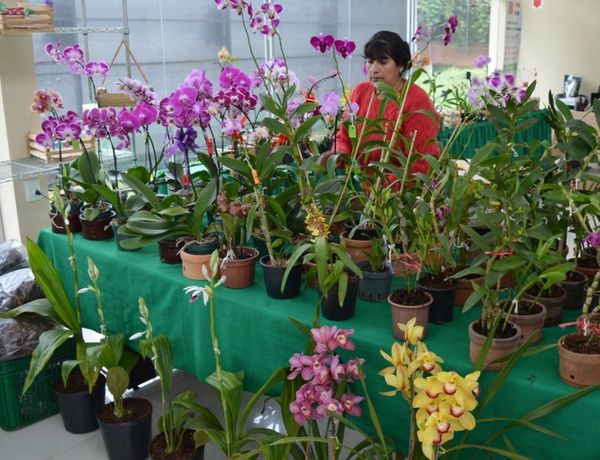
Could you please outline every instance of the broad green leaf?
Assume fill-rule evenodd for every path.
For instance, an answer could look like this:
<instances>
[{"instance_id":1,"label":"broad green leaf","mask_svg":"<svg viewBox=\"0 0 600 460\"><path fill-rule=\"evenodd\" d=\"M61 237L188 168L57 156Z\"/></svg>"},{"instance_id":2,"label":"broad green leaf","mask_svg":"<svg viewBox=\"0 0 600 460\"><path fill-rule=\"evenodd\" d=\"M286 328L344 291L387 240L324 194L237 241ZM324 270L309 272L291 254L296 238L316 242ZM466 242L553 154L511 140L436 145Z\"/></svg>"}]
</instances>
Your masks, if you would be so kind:
<instances>
[{"instance_id":1,"label":"broad green leaf","mask_svg":"<svg viewBox=\"0 0 600 460\"><path fill-rule=\"evenodd\" d=\"M60 323L71 330L71 334L80 334L81 327L74 308L71 304L64 288L59 274L51 261L37 244L32 240L28 238L27 243L27 250L30 265L36 281L53 307L56 314L60 319Z\"/></svg>"},{"instance_id":2,"label":"broad green leaf","mask_svg":"<svg viewBox=\"0 0 600 460\"><path fill-rule=\"evenodd\" d=\"M23 397L34 381L40 372L42 372L56 350L58 348L73 336L72 331L63 329L51 329L41 334L37 345L32 354L28 372L24 382L21 397Z\"/></svg>"}]
</instances>

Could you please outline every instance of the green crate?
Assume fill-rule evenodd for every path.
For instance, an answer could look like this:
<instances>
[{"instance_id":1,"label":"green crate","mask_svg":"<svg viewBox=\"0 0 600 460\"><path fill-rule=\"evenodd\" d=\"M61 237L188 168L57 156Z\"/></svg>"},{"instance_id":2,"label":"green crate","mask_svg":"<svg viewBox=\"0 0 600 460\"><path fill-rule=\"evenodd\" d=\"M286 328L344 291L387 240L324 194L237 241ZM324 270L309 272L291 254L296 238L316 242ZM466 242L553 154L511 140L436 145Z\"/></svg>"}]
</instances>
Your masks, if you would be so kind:
<instances>
[{"instance_id":1,"label":"green crate","mask_svg":"<svg viewBox=\"0 0 600 460\"><path fill-rule=\"evenodd\" d=\"M0 361L0 427L8 432L26 426L55 414L59 411L57 400L53 392L53 386L61 377L61 366L63 361L73 359L75 355L74 343L69 342L57 350L21 400L21 394L31 359L30 356Z\"/></svg>"}]
</instances>

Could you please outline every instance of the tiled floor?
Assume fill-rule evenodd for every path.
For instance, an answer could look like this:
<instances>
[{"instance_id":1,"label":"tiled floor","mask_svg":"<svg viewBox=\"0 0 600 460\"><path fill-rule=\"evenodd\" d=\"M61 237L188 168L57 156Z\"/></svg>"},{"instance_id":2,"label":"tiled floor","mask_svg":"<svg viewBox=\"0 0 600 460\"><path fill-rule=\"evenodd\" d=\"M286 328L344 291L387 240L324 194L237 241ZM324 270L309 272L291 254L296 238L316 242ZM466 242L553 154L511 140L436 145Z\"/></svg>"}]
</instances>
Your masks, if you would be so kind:
<instances>
[{"instance_id":1,"label":"tiled floor","mask_svg":"<svg viewBox=\"0 0 600 460\"><path fill-rule=\"evenodd\" d=\"M0 429L0 460L106 460L107 457L99 429L89 434L71 434L65 431L59 415L55 415L32 425L12 432L6 432ZM199 383L195 376L184 372L176 372L173 385L174 394L187 390L195 391L198 396L198 401L210 408L217 415L220 411L220 406L212 388L207 385ZM271 399L256 406L249 419L256 426L275 428L280 428L279 405ZM161 407L159 382L154 380L136 391L130 391L129 396L143 397L151 401L154 407L153 422L153 435L156 431L156 420ZM218 460L226 458L214 445L208 444L204 455L207 460Z\"/></svg>"}]
</instances>

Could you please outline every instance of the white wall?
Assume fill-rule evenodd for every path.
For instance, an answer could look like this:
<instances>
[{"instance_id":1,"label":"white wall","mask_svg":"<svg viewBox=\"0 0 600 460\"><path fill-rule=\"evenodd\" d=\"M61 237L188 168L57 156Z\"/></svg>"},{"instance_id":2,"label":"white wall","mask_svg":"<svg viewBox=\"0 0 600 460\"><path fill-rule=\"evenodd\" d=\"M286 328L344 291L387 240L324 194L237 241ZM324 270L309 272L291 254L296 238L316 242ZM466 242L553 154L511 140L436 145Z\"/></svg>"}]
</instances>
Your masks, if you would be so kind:
<instances>
[{"instance_id":1,"label":"white wall","mask_svg":"<svg viewBox=\"0 0 600 460\"><path fill-rule=\"evenodd\" d=\"M531 5L531 0L521 0L522 22L522 30L520 51L519 78L528 81L537 70L537 81L536 94L543 102L547 100L548 91L552 90L554 94L562 92L564 74L572 74L583 77L580 94L589 96L592 91L596 92L600 83L600 41L598 34L600 23L600 0L543 0L543 8L534 10Z\"/></svg>"}]
</instances>

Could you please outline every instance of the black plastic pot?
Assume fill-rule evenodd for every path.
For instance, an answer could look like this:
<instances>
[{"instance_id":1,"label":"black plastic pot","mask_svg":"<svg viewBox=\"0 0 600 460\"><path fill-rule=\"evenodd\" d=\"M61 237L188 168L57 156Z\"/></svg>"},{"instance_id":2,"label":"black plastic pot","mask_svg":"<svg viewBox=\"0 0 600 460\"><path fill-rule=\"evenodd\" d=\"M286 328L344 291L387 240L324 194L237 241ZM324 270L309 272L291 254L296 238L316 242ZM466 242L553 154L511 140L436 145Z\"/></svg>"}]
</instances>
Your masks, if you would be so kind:
<instances>
[{"instance_id":1,"label":"black plastic pot","mask_svg":"<svg viewBox=\"0 0 600 460\"><path fill-rule=\"evenodd\" d=\"M159 255L161 262L169 264L182 264L180 253L179 252L183 246L185 242L179 240L179 237L169 237L158 241L159 251Z\"/></svg>"},{"instance_id":2,"label":"black plastic pot","mask_svg":"<svg viewBox=\"0 0 600 460\"><path fill-rule=\"evenodd\" d=\"M453 317L455 296L457 287L456 285L448 288L431 288L418 283L417 282L418 287L424 291L430 293L433 298L433 301L430 308L429 317L429 323L445 323L451 321Z\"/></svg>"},{"instance_id":3,"label":"black plastic pot","mask_svg":"<svg viewBox=\"0 0 600 460\"><path fill-rule=\"evenodd\" d=\"M297 297L300 293L302 282L303 264L297 263L290 271L283 290L281 288L282 281L286 270L286 266L281 267L268 265L269 260L269 256L265 256L260 259L260 263L263 269L266 292L269 297L277 299L285 299Z\"/></svg>"},{"instance_id":4,"label":"black plastic pot","mask_svg":"<svg viewBox=\"0 0 600 460\"><path fill-rule=\"evenodd\" d=\"M386 301L391 289L392 278L394 274L394 270L390 267L386 265L386 271L382 272L372 272L367 270L371 267L367 261L357 263L363 274L363 278L360 279L358 288L360 298L369 301L381 302Z\"/></svg>"},{"instance_id":5,"label":"black plastic pot","mask_svg":"<svg viewBox=\"0 0 600 460\"><path fill-rule=\"evenodd\" d=\"M565 280L560 283L561 287L565 290L567 296L564 303L564 308L570 310L581 310L585 300L588 281L587 277L584 272L574 271L576 279L574 280Z\"/></svg>"},{"instance_id":6,"label":"black plastic pot","mask_svg":"<svg viewBox=\"0 0 600 460\"><path fill-rule=\"evenodd\" d=\"M267 246L265 240L252 235L251 239L255 248L259 251L259 257L263 257L268 255L268 251Z\"/></svg>"},{"instance_id":7,"label":"black plastic pot","mask_svg":"<svg viewBox=\"0 0 600 460\"><path fill-rule=\"evenodd\" d=\"M324 318L334 321L342 321L350 319L354 316L359 284L358 277L352 277L349 280L345 298L341 307L339 303L338 288L337 284L329 290L327 296L321 301L321 312Z\"/></svg>"},{"instance_id":8,"label":"black plastic pot","mask_svg":"<svg viewBox=\"0 0 600 460\"><path fill-rule=\"evenodd\" d=\"M193 431L187 430L184 436L182 444L182 449L175 452L167 454L165 451L164 433L160 433L153 438L151 442L149 451L151 459L158 460L170 460L174 459L181 460L204 460L205 444L195 449L193 448L194 444L193 437Z\"/></svg>"},{"instance_id":9,"label":"black plastic pot","mask_svg":"<svg viewBox=\"0 0 600 460\"><path fill-rule=\"evenodd\" d=\"M105 378L101 376L90 394L86 389L81 391L71 392L65 391L61 381L54 388L54 392L57 398L61 415L65 429L70 433L79 434L87 433L96 430L99 426L97 420L96 414L100 411L105 402Z\"/></svg>"},{"instance_id":10,"label":"black plastic pot","mask_svg":"<svg viewBox=\"0 0 600 460\"><path fill-rule=\"evenodd\" d=\"M193 242L186 245L184 250L188 253L194 255L205 255L212 254L212 252L218 248L220 244L220 238L215 234L212 238L206 237L205 241L199 242Z\"/></svg>"},{"instance_id":11,"label":"black plastic pot","mask_svg":"<svg viewBox=\"0 0 600 460\"><path fill-rule=\"evenodd\" d=\"M123 400L126 409L129 403L143 404L144 416L132 421L111 423L103 421L100 416L98 419L102 436L109 460L145 460L148 456L148 451L151 438L152 424L152 406L150 402L141 398L128 398ZM112 403L108 405L112 411Z\"/></svg>"}]
</instances>

